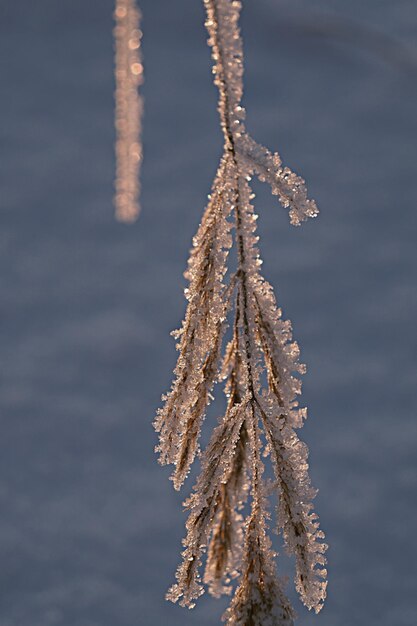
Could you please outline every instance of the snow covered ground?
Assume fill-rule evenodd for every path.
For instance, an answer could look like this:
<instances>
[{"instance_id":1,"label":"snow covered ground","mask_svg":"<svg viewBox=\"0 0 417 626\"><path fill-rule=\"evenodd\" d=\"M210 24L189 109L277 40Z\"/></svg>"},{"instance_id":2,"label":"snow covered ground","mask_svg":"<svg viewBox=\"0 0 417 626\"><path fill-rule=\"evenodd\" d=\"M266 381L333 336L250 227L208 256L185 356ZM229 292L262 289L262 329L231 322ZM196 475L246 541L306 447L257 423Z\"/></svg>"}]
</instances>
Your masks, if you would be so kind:
<instances>
[{"instance_id":1,"label":"snow covered ground","mask_svg":"<svg viewBox=\"0 0 417 626\"><path fill-rule=\"evenodd\" d=\"M161 393L168 388L176 355L169 331L178 325L184 310L182 273L191 239L199 220L222 147L200 1L143 0L146 77L145 160L143 174L143 216L133 227L117 224L112 216L113 143L112 0L0 0L0 208L1 344L0 439L0 626L210 626L217 623L225 604L205 596L191 613L163 600L178 561L184 521L180 500L153 454L155 439L151 424ZM329 540L329 600L321 616L309 615L292 595L303 626L414 626L417 622L417 550L415 538L417 518L416 324L417 310L417 6L414 0L352 0L348 3L325 0L246 0L242 24L247 58L246 87L249 130L305 177L321 209L320 217L297 230L289 226L287 216L261 184L256 188L265 272L293 326L308 368L303 395L311 416L301 434L311 448L311 473L320 493L316 504Z\"/></svg>"}]
</instances>

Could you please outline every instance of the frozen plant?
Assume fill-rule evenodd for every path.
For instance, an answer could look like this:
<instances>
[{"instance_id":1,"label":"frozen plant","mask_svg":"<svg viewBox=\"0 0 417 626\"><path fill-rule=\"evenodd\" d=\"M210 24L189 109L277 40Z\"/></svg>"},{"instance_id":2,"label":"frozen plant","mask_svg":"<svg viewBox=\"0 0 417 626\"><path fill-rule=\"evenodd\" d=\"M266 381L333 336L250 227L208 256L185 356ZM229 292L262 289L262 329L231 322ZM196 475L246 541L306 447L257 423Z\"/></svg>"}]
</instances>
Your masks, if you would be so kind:
<instances>
[{"instance_id":1,"label":"frozen plant","mask_svg":"<svg viewBox=\"0 0 417 626\"><path fill-rule=\"evenodd\" d=\"M291 224L296 225L318 213L315 203L308 199L304 181L281 163L280 157L255 142L245 130L242 102L243 51L239 28L240 0L204 0L216 85L219 91L219 111L224 140L224 149L202 221L194 240L188 267L187 311L182 327L175 332L179 353L174 382L154 423L160 437L158 448L161 463L174 465L172 479L176 490L181 487L197 454L201 455L201 472L185 505L189 513L182 560L167 598L191 608L206 586L214 596L231 592L234 579L237 583L231 603L223 618L228 626L291 626L295 615L284 593L282 580L277 576L274 553L268 535L270 490L264 478L264 458L269 457L274 471L274 490L277 496L277 530L282 534L287 551L295 557L295 586L304 604L318 613L326 597L325 544L312 503L315 493L308 476L307 449L296 433L306 417L306 409L299 408L297 398L302 390L299 376L306 369L299 361L299 347L292 339L290 322L282 319L272 288L262 276L250 182L253 175L268 183L282 205L289 210ZM215 383L224 381L227 406L204 452L199 450L200 431ZM233 273L228 268L229 250L236 245L237 267ZM225 331L230 322L230 339L225 345ZM205 573L200 574L205 559Z\"/></svg>"}]
</instances>

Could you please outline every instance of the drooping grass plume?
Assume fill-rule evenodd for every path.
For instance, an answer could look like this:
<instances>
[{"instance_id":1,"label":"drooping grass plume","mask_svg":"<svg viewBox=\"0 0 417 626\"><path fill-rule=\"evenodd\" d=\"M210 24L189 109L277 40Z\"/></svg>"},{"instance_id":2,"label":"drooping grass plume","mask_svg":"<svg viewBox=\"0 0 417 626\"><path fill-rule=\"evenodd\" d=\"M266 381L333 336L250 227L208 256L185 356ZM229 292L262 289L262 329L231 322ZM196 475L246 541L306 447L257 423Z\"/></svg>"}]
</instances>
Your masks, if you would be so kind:
<instances>
[{"instance_id":1,"label":"drooping grass plume","mask_svg":"<svg viewBox=\"0 0 417 626\"><path fill-rule=\"evenodd\" d=\"M223 154L201 224L194 240L188 267L187 310L182 327L175 334L179 355L173 384L154 423L160 437L158 448L161 463L174 465L172 479L176 490L181 487L197 454L201 457L201 472L185 505L189 513L182 560L167 598L190 608L204 591L204 582L213 595L231 593L235 579L238 583L224 619L228 626L293 626L294 614L283 591L283 583L276 572L275 557L268 534L269 518L269 494L264 477L264 458L269 457L274 473L274 485L277 502L277 530L282 533L287 551L295 557L295 585L303 603L317 612L322 608L326 595L325 544L312 503L315 493L308 476L307 447L295 434L306 418L306 409L298 407L298 397L301 392L300 376L306 369L299 361L299 348L292 338L291 323L282 319L272 288L262 276L250 179L254 175L268 183L284 208L288 209L291 223L296 226L318 213L316 204L308 198L304 181L281 163L280 157L261 146L248 135L244 125L245 113L242 103L243 85L243 52L239 28L240 0L204 0L207 16L206 24L214 63L214 80L219 92L219 111L224 140ZM204 451L199 448L200 431L215 384L224 381L227 406ZM229 268L232 245L236 250L237 267ZM228 325L232 326L230 340L224 345ZM200 573L205 559L205 573Z\"/></svg>"}]
</instances>

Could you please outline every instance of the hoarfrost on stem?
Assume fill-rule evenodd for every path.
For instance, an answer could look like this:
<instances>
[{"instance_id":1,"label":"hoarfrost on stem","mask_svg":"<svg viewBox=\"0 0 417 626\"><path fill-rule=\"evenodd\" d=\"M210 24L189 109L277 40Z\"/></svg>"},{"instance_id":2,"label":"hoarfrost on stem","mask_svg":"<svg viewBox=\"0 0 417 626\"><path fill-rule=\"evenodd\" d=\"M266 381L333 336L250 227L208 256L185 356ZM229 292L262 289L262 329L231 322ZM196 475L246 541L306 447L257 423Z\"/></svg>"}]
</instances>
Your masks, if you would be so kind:
<instances>
[{"instance_id":1,"label":"hoarfrost on stem","mask_svg":"<svg viewBox=\"0 0 417 626\"><path fill-rule=\"evenodd\" d=\"M230 606L223 618L229 626L292 626L294 615L283 590L283 583L276 573L274 554L268 537L269 503L265 481L263 458L270 457L274 472L274 485L277 498L277 530L282 533L287 551L295 556L295 585L304 604L318 612L322 608L326 595L325 544L312 503L315 493L308 476L307 449L295 433L306 417L306 410L298 405L304 366L299 361L299 347L293 340L291 323L282 319L272 288L262 276L252 192L249 183L252 174L268 183L282 205L288 209L291 223L297 225L318 213L315 203L309 200L303 180L282 164L278 154L273 154L249 136L244 126L245 112L242 105L243 83L243 54L239 26L240 0L204 0L207 16L206 24L214 63L214 79L219 91L219 111L224 140L224 151L201 224L194 240L188 267L187 312L181 328L175 334L179 355L173 384L154 423L161 439L157 448L161 462L174 464L172 479L176 489L180 489L199 450L200 431L215 383L224 381L227 407L201 457L201 472L185 505L189 513L182 561L167 597L191 608L203 592L205 582L213 596L231 592L234 579L239 579ZM228 271L229 250L236 245L237 267L235 272ZM230 323L231 336L224 350L224 335ZM203 579L200 571L207 554Z\"/></svg>"}]
</instances>

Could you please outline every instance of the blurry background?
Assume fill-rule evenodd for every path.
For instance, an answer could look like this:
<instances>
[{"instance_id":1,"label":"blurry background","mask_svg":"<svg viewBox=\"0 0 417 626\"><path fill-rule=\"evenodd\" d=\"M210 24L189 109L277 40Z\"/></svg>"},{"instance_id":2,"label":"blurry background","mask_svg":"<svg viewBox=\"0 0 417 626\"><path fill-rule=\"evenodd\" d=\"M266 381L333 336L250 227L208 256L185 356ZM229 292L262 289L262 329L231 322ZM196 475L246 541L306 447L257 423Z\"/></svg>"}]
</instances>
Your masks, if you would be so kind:
<instances>
[{"instance_id":1,"label":"blurry background","mask_svg":"<svg viewBox=\"0 0 417 626\"><path fill-rule=\"evenodd\" d=\"M129 227L113 220L113 4L112 0L0 0L0 66L2 93L0 101L1 390L0 395L0 626L209 626L219 623L225 603L204 596L192 612L163 601L178 561L185 520L180 504L185 494L176 494L152 451L156 441L151 424L161 393L168 389L176 356L169 330L177 327L184 313L183 272L192 236L197 227L222 148L201 1L142 0L146 73L145 155L141 220ZM415 538L417 511L416 331L417 209L417 6L414 0L352 0L348 3L328 0L245 0L242 24L247 62L246 99L249 129L258 140L281 153L284 161L304 176L321 209L320 217L295 230L267 188L256 184L264 270L293 326L308 368L303 397L311 415L301 435L311 448L311 474L320 493L316 502L329 543L329 601L319 617L307 613L288 587L303 626L414 626L417 622L417 549Z\"/></svg>"}]
</instances>

